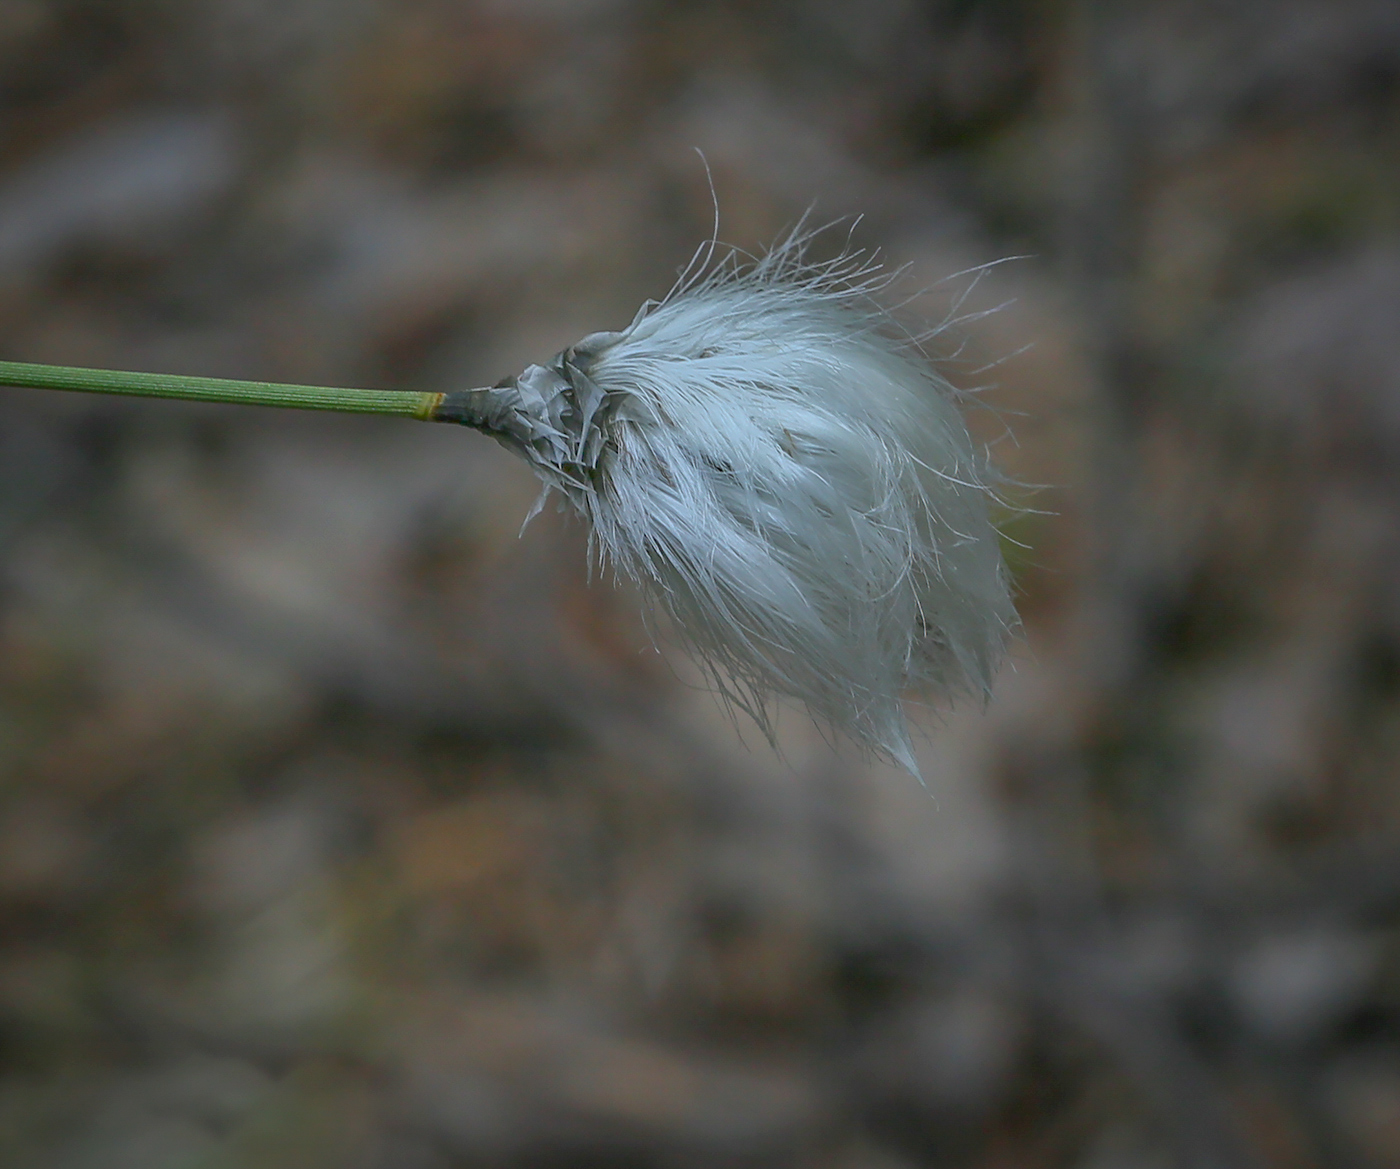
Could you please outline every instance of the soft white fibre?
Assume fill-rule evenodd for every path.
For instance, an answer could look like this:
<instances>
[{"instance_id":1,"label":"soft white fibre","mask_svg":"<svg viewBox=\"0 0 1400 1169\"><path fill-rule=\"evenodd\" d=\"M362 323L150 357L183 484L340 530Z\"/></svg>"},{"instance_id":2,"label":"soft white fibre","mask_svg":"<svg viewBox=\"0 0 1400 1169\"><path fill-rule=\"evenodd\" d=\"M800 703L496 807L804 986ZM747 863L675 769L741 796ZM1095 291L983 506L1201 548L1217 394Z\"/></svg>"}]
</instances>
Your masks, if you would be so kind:
<instances>
[{"instance_id":1,"label":"soft white fibre","mask_svg":"<svg viewBox=\"0 0 1400 1169\"><path fill-rule=\"evenodd\" d=\"M771 734L770 701L777 694L801 699L817 719L918 773L901 702L904 691L986 693L1015 618L997 538L988 516L987 464L968 436L953 390L875 299L886 281L857 255L815 264L805 254L811 235L798 231L759 260L704 255L662 303L649 302L622 332L594 334L494 391L474 391L470 423L490 432L529 460L550 490L560 490L588 519L601 557L645 586L671 615L722 693Z\"/></svg>"}]
</instances>

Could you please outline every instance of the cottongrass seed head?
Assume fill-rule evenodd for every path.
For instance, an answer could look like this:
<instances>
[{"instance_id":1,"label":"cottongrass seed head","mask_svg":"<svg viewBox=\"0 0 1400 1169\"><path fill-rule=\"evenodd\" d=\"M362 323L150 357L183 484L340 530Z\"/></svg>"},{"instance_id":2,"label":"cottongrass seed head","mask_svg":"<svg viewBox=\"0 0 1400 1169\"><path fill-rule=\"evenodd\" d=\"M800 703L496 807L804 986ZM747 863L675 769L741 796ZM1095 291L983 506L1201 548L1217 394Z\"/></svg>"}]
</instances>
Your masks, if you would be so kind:
<instances>
[{"instance_id":1,"label":"cottongrass seed head","mask_svg":"<svg viewBox=\"0 0 1400 1169\"><path fill-rule=\"evenodd\" d=\"M986 695L1015 618L997 536L989 517L989 462L968 436L956 393L878 299L890 278L859 252L817 263L807 253L815 233L801 226L757 259L706 245L663 302L648 302L624 331L595 334L497 388L457 395L463 421L487 430L531 462L549 490L560 490L589 521L600 558L642 584L671 617L725 699L749 713L772 738L771 701L778 694L801 700L818 721L919 774L900 697L906 692Z\"/></svg>"}]
</instances>

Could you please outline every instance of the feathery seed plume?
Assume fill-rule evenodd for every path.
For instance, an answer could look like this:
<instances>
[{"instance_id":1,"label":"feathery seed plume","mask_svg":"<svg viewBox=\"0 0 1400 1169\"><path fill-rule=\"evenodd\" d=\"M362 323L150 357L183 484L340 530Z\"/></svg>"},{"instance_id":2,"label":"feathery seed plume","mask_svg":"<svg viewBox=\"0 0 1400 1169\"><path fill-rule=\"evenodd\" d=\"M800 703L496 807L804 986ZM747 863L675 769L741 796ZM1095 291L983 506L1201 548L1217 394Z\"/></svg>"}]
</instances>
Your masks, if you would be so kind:
<instances>
[{"instance_id":1,"label":"feathery seed plume","mask_svg":"<svg viewBox=\"0 0 1400 1169\"><path fill-rule=\"evenodd\" d=\"M647 303L623 331L596 333L494 388L449 393L432 416L487 431L529 462L546 487L534 511L556 490L589 520L596 553L642 586L668 611L724 698L749 713L771 738L770 700L780 694L801 700L817 719L919 774L900 698L905 691L986 694L1016 618L997 539L988 515L988 462L969 437L953 389L877 300L888 279L859 253L814 263L806 252L814 232L799 228L755 261L703 248L664 301Z\"/></svg>"}]
</instances>

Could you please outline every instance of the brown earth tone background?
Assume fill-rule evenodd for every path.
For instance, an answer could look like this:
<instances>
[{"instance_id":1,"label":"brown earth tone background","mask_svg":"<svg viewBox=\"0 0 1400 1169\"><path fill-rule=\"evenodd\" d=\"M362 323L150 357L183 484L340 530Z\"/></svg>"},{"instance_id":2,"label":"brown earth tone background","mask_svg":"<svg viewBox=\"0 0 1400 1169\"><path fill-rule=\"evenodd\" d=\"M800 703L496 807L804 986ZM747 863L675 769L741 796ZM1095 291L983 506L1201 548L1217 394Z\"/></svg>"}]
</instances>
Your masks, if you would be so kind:
<instances>
[{"instance_id":1,"label":"brown earth tone background","mask_svg":"<svg viewBox=\"0 0 1400 1169\"><path fill-rule=\"evenodd\" d=\"M636 595L587 575L584 531L550 509L517 539L536 484L487 438L445 427L0 390L0 1164L15 1169L712 1169L1200 1169L1400 1166L1400 10L1394 0L715 0L0 0L0 358L268 379L443 389L494 382L661 294L710 228L709 159L727 242L761 249L815 201L819 220L863 214L855 238L902 266L923 319L1006 305L937 339L955 383L986 387L973 423L1021 489L1005 523L1027 631L990 704L920 715L928 788L825 743L798 711L782 716L782 757L720 711L682 655L653 651Z\"/></svg>"}]
</instances>

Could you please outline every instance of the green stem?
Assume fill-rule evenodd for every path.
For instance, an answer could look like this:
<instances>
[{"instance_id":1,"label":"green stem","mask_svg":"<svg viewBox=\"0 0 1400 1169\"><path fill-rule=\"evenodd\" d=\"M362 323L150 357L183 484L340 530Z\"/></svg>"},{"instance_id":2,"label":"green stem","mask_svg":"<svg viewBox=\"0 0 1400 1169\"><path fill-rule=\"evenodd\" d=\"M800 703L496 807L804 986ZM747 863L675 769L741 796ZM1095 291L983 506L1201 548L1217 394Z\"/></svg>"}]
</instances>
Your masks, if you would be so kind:
<instances>
[{"instance_id":1,"label":"green stem","mask_svg":"<svg viewBox=\"0 0 1400 1169\"><path fill-rule=\"evenodd\" d=\"M443 394L414 391L320 387L186 376L102 370L0 361L0 385L248 405L400 416L430 422Z\"/></svg>"}]
</instances>

